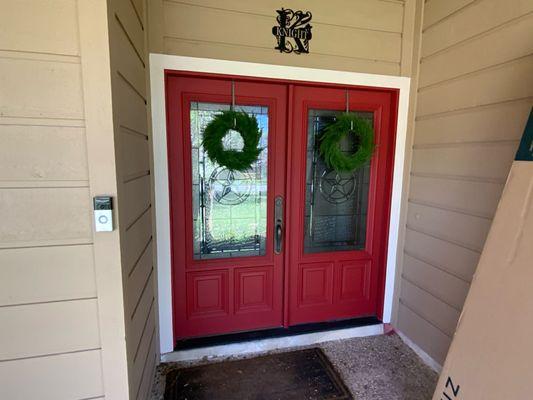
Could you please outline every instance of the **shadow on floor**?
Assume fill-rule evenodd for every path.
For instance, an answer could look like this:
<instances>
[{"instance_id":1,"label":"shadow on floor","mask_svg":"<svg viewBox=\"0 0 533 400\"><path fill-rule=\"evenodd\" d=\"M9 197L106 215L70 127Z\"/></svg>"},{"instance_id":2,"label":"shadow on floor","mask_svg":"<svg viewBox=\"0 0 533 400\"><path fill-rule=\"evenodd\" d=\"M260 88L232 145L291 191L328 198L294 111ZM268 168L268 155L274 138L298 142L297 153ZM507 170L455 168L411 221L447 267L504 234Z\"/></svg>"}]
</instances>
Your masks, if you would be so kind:
<instances>
[{"instance_id":1,"label":"shadow on floor","mask_svg":"<svg viewBox=\"0 0 533 400\"><path fill-rule=\"evenodd\" d=\"M418 357L397 335L393 334L326 342L313 347L321 347L356 400L431 400L438 378L437 374L422 362ZM155 381L152 400L163 400L165 381L166 374L178 368L190 367L191 363L167 363L161 365L158 369ZM207 361L201 361L191 365L198 365L207 363ZM225 360L212 360L208 363L223 362ZM239 396L238 400L249 400Z\"/></svg>"}]
</instances>

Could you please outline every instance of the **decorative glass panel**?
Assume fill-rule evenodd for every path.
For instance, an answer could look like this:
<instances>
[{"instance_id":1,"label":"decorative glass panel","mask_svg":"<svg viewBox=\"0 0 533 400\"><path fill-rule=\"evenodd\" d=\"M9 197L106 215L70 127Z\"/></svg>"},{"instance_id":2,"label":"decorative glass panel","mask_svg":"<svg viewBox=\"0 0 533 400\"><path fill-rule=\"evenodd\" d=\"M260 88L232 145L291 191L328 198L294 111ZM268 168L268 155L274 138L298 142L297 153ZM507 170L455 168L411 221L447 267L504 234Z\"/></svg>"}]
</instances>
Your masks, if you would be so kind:
<instances>
[{"instance_id":1,"label":"decorative glass panel","mask_svg":"<svg viewBox=\"0 0 533 400\"><path fill-rule=\"evenodd\" d=\"M256 117L262 134L259 146L264 149L255 163L245 172L233 172L210 161L202 146L204 128L221 110L229 110L230 105L192 102L190 114L192 153L192 175L194 259L207 259L264 255L266 251L267 183L268 107L258 106L235 106L236 111L243 111ZM224 148L238 150L243 148L243 138L236 132L232 131L223 138Z\"/></svg>"},{"instance_id":2,"label":"decorative glass panel","mask_svg":"<svg viewBox=\"0 0 533 400\"><path fill-rule=\"evenodd\" d=\"M342 113L329 110L309 110L308 121L306 175L306 195L304 252L309 253L354 250L364 249L365 245L370 169L369 163L353 172L337 172L327 168L319 153L319 139L323 129L329 124L335 121L335 115ZM347 135L340 145L344 152L351 154L356 150L356 143L352 135ZM355 113L366 120L373 126L373 114L369 112Z\"/></svg>"}]
</instances>

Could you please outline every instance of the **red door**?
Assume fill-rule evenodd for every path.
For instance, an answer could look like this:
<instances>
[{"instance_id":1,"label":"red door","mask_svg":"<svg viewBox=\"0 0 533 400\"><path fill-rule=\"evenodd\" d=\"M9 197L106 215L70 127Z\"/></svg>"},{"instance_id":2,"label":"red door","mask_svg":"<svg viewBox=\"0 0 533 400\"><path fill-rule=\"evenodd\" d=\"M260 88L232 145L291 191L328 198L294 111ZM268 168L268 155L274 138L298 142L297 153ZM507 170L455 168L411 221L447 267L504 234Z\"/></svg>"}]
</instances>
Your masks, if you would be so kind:
<instances>
[{"instance_id":1,"label":"red door","mask_svg":"<svg viewBox=\"0 0 533 400\"><path fill-rule=\"evenodd\" d=\"M237 77L214 76L203 74L166 72L169 177L171 213L174 331L175 340L206 336L368 316L381 316L397 99L395 91L298 84ZM202 146L202 130L219 111L229 109L233 102L235 109L255 115L262 131L261 154L258 161L245 173L232 172L209 161ZM317 145L321 129L345 111L347 97L349 111L358 113L372 123L377 151L369 164L353 173L337 173L328 169L321 160ZM283 230L281 251L275 251L275 219L281 219ZM237 133L225 136L225 146L238 149L243 141ZM347 141L341 144L350 152L355 144Z\"/></svg>"},{"instance_id":2,"label":"red door","mask_svg":"<svg viewBox=\"0 0 533 400\"><path fill-rule=\"evenodd\" d=\"M285 159L287 86L280 84L202 77L189 77L168 75L166 83L167 91L168 156L169 162L173 277L174 329L176 339L282 326L283 254L274 253L274 204L276 198L285 199ZM260 146L264 148L258 161L245 173L232 172L210 162L201 146L203 128L219 111L228 109L232 103L232 81L234 88L236 109L255 115L262 130ZM239 135L228 135L231 145L238 145Z\"/></svg>"},{"instance_id":3,"label":"red door","mask_svg":"<svg viewBox=\"0 0 533 400\"><path fill-rule=\"evenodd\" d=\"M313 322L336 320L367 316L381 316L391 188L395 117L397 93L392 91L350 88L295 86L294 91L293 126L289 164L293 172L290 176L290 238L288 264L290 275L288 324L292 325ZM347 109L372 124L374 133L375 151L371 161L368 165L353 172L339 173L326 167L319 154L318 141L322 128L333 121L337 115ZM349 153L353 144L347 141L340 145Z\"/></svg>"}]
</instances>

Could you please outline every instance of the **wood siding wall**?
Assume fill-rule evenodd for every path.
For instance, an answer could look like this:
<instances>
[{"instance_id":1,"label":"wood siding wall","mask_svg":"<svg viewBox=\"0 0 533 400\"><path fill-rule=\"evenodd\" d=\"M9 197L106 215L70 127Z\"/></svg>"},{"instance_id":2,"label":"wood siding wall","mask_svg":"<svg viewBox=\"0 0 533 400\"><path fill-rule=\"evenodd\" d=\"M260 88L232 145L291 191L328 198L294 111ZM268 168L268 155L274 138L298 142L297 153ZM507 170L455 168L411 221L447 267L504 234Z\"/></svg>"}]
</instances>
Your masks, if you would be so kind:
<instances>
[{"instance_id":1,"label":"wood siding wall","mask_svg":"<svg viewBox=\"0 0 533 400\"><path fill-rule=\"evenodd\" d=\"M529 0L426 0L423 23L413 155L400 298L397 320L399 329L441 364L444 360L452 337L511 164L528 115L533 103L533 3Z\"/></svg>"},{"instance_id":2,"label":"wood siding wall","mask_svg":"<svg viewBox=\"0 0 533 400\"><path fill-rule=\"evenodd\" d=\"M0 382L0 399L126 399L147 399L157 360L157 344L152 253L150 158L146 103L146 45L144 0L53 0L0 0L0 196ZM91 197L97 194L117 195L118 229L111 233L93 234Z\"/></svg>"},{"instance_id":3,"label":"wood siding wall","mask_svg":"<svg viewBox=\"0 0 533 400\"><path fill-rule=\"evenodd\" d=\"M276 10L282 6L278 1L270 0L255 1L235 0L152 0L150 10L151 52L188 56L339 70L409 76L411 64L412 32L414 21L414 0L339 0L326 2L321 0L288 0L282 7L297 10L308 10L313 13L312 28L313 37L310 43L310 55L281 54L274 49L276 42L271 30L276 23Z\"/></svg>"},{"instance_id":4,"label":"wood siding wall","mask_svg":"<svg viewBox=\"0 0 533 400\"><path fill-rule=\"evenodd\" d=\"M88 170L78 18L75 0L40 1L30 0L1 0L0 8L0 172L0 399L96 399L104 396L98 315Z\"/></svg>"},{"instance_id":5,"label":"wood siding wall","mask_svg":"<svg viewBox=\"0 0 533 400\"><path fill-rule=\"evenodd\" d=\"M124 297L130 399L147 399L158 360L158 341L156 325L157 306L155 300L155 275L153 259L152 218L152 196L150 166L150 142L147 117L147 61L145 0L113 0L109 3L109 19L113 105L117 169L119 221Z\"/></svg>"}]
</instances>

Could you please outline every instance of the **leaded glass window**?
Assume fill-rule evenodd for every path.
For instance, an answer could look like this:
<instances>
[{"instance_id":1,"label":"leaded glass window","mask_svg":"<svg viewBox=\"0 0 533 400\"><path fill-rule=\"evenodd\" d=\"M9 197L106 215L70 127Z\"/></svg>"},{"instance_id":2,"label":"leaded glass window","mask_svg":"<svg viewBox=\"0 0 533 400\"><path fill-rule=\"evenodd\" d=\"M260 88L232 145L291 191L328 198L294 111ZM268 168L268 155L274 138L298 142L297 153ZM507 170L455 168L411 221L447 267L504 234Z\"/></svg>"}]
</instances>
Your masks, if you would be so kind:
<instances>
[{"instance_id":1,"label":"leaded glass window","mask_svg":"<svg viewBox=\"0 0 533 400\"><path fill-rule=\"evenodd\" d=\"M194 250L194 259L207 259L264 255L266 250L267 193L268 119L268 107L260 106L236 106L236 111L243 111L256 117L262 134L259 146L263 149L258 160L245 172L231 171L210 161L202 146L203 132L204 128L220 111L229 109L230 105L222 104L192 102L190 110L192 157L192 178ZM223 138L224 148L237 150L243 148L242 136L233 130Z\"/></svg>"},{"instance_id":2,"label":"leaded glass window","mask_svg":"<svg viewBox=\"0 0 533 400\"><path fill-rule=\"evenodd\" d=\"M370 172L370 163L353 172L338 172L327 168L319 153L319 139L324 127L335 121L335 116L342 112L337 111L310 109L308 116L306 178L305 230L304 245L304 253L327 252L345 250L360 250L365 248ZM351 154L356 149L357 144L352 135L348 135L341 143L342 150ZM361 112L357 115L364 118L372 125L374 115L370 112Z\"/></svg>"}]
</instances>

